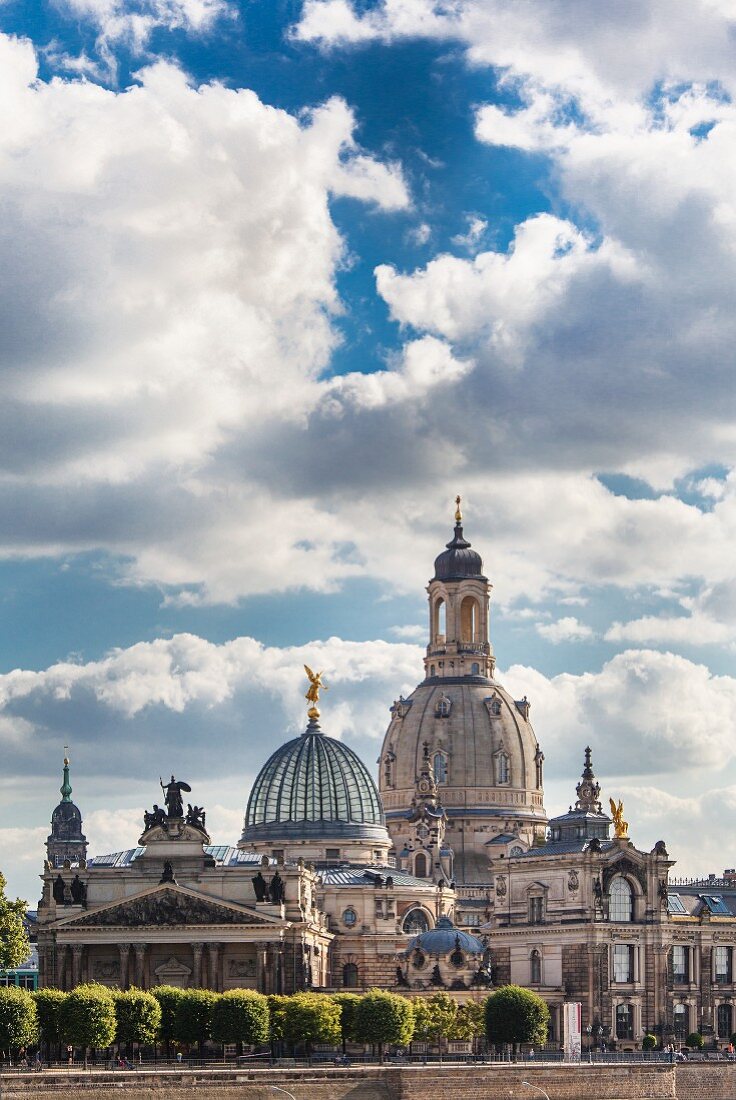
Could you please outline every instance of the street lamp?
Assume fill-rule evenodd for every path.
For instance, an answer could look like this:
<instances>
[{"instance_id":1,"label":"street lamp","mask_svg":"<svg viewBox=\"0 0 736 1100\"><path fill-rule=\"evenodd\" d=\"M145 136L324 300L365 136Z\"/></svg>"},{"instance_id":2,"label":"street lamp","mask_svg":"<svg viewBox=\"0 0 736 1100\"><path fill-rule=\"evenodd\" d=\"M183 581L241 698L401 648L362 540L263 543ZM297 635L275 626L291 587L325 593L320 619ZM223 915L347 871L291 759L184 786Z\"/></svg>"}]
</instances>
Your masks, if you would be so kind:
<instances>
[{"instance_id":1,"label":"street lamp","mask_svg":"<svg viewBox=\"0 0 736 1100\"><path fill-rule=\"evenodd\" d=\"M268 1087L273 1090L278 1091L290 1098L290 1100L295 1100L294 1096L291 1093L284 1089L274 1085L269 1085Z\"/></svg>"},{"instance_id":2,"label":"street lamp","mask_svg":"<svg viewBox=\"0 0 736 1100\"><path fill-rule=\"evenodd\" d=\"M588 1047L589 1063L593 1064L592 1063L592 1034L593 1030L592 1025L586 1025L585 1031L588 1037Z\"/></svg>"},{"instance_id":3,"label":"street lamp","mask_svg":"<svg viewBox=\"0 0 736 1100\"><path fill-rule=\"evenodd\" d=\"M545 1100L551 1100L545 1090L540 1087L533 1084L526 1080L522 1080L522 1085L528 1087L537 1091L541 1093L545 1098Z\"/></svg>"}]
</instances>

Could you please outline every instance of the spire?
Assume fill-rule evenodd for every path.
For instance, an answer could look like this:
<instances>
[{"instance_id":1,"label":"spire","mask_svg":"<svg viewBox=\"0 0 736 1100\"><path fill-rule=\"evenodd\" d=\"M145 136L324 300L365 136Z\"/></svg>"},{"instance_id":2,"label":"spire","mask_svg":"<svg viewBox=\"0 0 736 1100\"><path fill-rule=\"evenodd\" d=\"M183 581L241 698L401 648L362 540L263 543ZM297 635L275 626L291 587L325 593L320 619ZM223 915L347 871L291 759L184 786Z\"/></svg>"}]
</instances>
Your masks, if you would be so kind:
<instances>
[{"instance_id":1,"label":"spire","mask_svg":"<svg viewBox=\"0 0 736 1100\"><path fill-rule=\"evenodd\" d=\"M69 768L70 762L67 754L68 752L68 746L65 746L65 754L63 764L63 782L60 791L62 798L62 802L68 803L71 802L72 786L71 788L69 773Z\"/></svg>"},{"instance_id":2,"label":"spire","mask_svg":"<svg viewBox=\"0 0 736 1100\"><path fill-rule=\"evenodd\" d=\"M456 504L455 521L458 525L462 523L461 500L462 499L459 494L456 498Z\"/></svg>"},{"instance_id":3,"label":"spire","mask_svg":"<svg viewBox=\"0 0 736 1100\"><path fill-rule=\"evenodd\" d=\"M576 788L577 797L576 810L592 813L603 813L600 801L600 785L596 780L593 770L591 749L588 745L585 749L584 766L581 779Z\"/></svg>"}]
</instances>

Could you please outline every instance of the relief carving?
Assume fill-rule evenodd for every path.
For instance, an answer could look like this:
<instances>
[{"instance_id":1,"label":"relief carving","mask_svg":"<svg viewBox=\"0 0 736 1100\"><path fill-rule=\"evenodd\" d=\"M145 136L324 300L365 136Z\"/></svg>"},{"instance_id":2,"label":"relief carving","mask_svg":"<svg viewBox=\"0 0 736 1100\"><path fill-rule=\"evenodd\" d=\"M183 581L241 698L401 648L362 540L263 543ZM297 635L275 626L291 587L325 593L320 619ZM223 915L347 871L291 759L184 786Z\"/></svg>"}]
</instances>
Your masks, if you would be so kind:
<instances>
[{"instance_id":1,"label":"relief carving","mask_svg":"<svg viewBox=\"0 0 736 1100\"><path fill-rule=\"evenodd\" d=\"M245 912L241 914L225 907L171 890L165 890L152 895L122 903L98 912L93 912L76 922L74 926L138 926L142 925L167 926L210 924L247 924L262 923L258 918Z\"/></svg>"}]
</instances>

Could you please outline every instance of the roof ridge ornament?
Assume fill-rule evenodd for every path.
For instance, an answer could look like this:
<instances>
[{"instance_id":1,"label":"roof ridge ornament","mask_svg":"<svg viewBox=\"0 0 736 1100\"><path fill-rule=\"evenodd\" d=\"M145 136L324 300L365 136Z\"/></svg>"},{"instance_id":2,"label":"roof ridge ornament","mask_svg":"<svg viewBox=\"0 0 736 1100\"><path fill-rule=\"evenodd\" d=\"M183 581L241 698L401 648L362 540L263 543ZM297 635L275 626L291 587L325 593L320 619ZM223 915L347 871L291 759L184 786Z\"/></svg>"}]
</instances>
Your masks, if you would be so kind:
<instances>
[{"instance_id":1,"label":"roof ridge ornament","mask_svg":"<svg viewBox=\"0 0 736 1100\"><path fill-rule=\"evenodd\" d=\"M456 524L461 524L463 519L461 508L461 502L462 498L459 494L455 499L456 507L455 516L455 520Z\"/></svg>"},{"instance_id":2,"label":"roof ridge ornament","mask_svg":"<svg viewBox=\"0 0 736 1100\"><path fill-rule=\"evenodd\" d=\"M68 753L68 745L64 745L64 749L65 753L63 761L63 781L60 790L62 797L62 802L71 802L72 788L70 782L69 768L70 764Z\"/></svg>"},{"instance_id":3,"label":"roof ridge ornament","mask_svg":"<svg viewBox=\"0 0 736 1100\"><path fill-rule=\"evenodd\" d=\"M311 704L307 712L310 722L319 719L320 713L318 706L320 690L328 690L328 685L322 681L323 672L314 673L310 667L304 664L305 671L309 680L310 685L305 695L305 699Z\"/></svg>"}]
</instances>

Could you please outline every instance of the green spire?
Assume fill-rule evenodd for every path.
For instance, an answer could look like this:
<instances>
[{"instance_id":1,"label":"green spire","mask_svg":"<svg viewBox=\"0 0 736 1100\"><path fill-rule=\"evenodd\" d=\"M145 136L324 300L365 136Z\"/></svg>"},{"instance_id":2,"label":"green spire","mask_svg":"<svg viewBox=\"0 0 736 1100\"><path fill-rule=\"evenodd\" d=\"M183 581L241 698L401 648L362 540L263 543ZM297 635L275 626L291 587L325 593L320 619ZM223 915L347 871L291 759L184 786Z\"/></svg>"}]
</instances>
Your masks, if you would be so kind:
<instances>
[{"instance_id":1,"label":"green spire","mask_svg":"<svg viewBox=\"0 0 736 1100\"><path fill-rule=\"evenodd\" d=\"M62 802L71 802L72 787L71 787L69 775L69 761L68 756L65 755L64 759L63 776L63 782L60 791L62 798Z\"/></svg>"}]
</instances>

